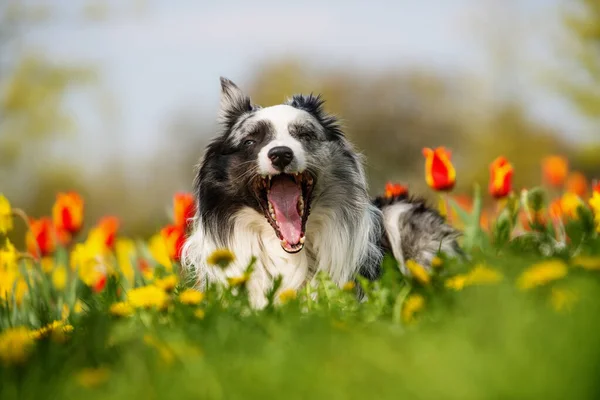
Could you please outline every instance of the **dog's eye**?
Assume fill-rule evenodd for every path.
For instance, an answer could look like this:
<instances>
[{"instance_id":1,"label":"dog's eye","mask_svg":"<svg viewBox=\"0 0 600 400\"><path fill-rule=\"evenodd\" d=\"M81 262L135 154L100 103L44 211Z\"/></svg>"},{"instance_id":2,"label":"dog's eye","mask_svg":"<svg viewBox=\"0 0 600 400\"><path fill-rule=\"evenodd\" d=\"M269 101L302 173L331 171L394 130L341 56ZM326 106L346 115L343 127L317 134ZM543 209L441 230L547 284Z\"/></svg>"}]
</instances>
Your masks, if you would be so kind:
<instances>
[{"instance_id":1,"label":"dog's eye","mask_svg":"<svg viewBox=\"0 0 600 400\"><path fill-rule=\"evenodd\" d=\"M315 139L315 137L312 133L308 132L303 132L299 135L300 139L307 141L310 141Z\"/></svg>"},{"instance_id":2,"label":"dog's eye","mask_svg":"<svg viewBox=\"0 0 600 400\"><path fill-rule=\"evenodd\" d=\"M254 145L256 142L255 140L249 139L247 141L246 139L243 143L244 146L247 147Z\"/></svg>"}]
</instances>

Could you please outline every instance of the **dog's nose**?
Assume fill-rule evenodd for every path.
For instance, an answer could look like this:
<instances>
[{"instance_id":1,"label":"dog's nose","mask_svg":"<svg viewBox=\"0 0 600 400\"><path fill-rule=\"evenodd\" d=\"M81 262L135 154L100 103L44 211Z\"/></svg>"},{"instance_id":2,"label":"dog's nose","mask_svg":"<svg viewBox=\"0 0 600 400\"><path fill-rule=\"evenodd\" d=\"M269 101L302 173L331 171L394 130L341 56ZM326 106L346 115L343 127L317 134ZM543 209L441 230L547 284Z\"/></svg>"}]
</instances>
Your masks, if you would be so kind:
<instances>
[{"instance_id":1,"label":"dog's nose","mask_svg":"<svg viewBox=\"0 0 600 400\"><path fill-rule=\"evenodd\" d=\"M289 165L293 158L294 157L292 149L286 146L277 146L269 150L267 154L273 165L282 171L287 165Z\"/></svg>"}]
</instances>

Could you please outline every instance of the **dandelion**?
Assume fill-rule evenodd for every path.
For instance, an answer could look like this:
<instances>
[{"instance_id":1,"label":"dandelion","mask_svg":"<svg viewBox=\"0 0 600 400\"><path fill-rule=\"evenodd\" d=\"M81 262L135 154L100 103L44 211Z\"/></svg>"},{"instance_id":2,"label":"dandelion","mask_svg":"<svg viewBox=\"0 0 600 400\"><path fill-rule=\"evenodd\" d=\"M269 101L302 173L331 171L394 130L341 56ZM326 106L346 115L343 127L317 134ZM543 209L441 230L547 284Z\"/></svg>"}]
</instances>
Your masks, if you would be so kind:
<instances>
[{"instance_id":1,"label":"dandelion","mask_svg":"<svg viewBox=\"0 0 600 400\"><path fill-rule=\"evenodd\" d=\"M76 234L81 229L83 222L83 200L79 194L74 192L70 192L66 193L58 193L52 211L53 222L58 232L66 232L68 238L72 234Z\"/></svg>"},{"instance_id":2,"label":"dandelion","mask_svg":"<svg viewBox=\"0 0 600 400\"><path fill-rule=\"evenodd\" d=\"M205 315L205 311L201 309L196 309L194 313L195 318L200 319L200 320L204 319Z\"/></svg>"},{"instance_id":3,"label":"dandelion","mask_svg":"<svg viewBox=\"0 0 600 400\"><path fill-rule=\"evenodd\" d=\"M135 308L143 308L147 309L151 308L164 309L168 303L168 294L162 289L153 285L150 285L134 289L133 289L128 292L128 301L131 306Z\"/></svg>"},{"instance_id":4,"label":"dandelion","mask_svg":"<svg viewBox=\"0 0 600 400\"><path fill-rule=\"evenodd\" d=\"M297 294L296 290L292 289L285 289L280 292L278 297L281 302L282 303L286 303L297 298Z\"/></svg>"},{"instance_id":5,"label":"dandelion","mask_svg":"<svg viewBox=\"0 0 600 400\"><path fill-rule=\"evenodd\" d=\"M423 296L419 294L413 294L408 296L403 305L401 311L401 316L402 320L405 324L409 324L415 321L415 314L419 312L424 308L425 304L425 300Z\"/></svg>"},{"instance_id":6,"label":"dandelion","mask_svg":"<svg viewBox=\"0 0 600 400\"><path fill-rule=\"evenodd\" d=\"M458 275L448 279L445 283L445 287L458 291L459 291L468 286L483 285L488 285L495 284L501 281L503 278L502 274L496 270L483 265L477 265L472 270L465 274Z\"/></svg>"},{"instance_id":7,"label":"dandelion","mask_svg":"<svg viewBox=\"0 0 600 400\"><path fill-rule=\"evenodd\" d=\"M499 157L490 164L490 175L489 192L495 199L503 198L509 195L512 189L512 179L514 170L512 165L507 160L505 157Z\"/></svg>"},{"instance_id":8,"label":"dandelion","mask_svg":"<svg viewBox=\"0 0 600 400\"><path fill-rule=\"evenodd\" d=\"M583 268L589 270L593 270L600 271L600 257L578 256L573 259L572 262L575 265Z\"/></svg>"},{"instance_id":9,"label":"dandelion","mask_svg":"<svg viewBox=\"0 0 600 400\"><path fill-rule=\"evenodd\" d=\"M555 187L559 187L563 185L567 176L569 167L568 162L564 157L553 155L555 156L548 156L542 160L542 171L543 177L545 182L550 185Z\"/></svg>"},{"instance_id":10,"label":"dandelion","mask_svg":"<svg viewBox=\"0 0 600 400\"><path fill-rule=\"evenodd\" d=\"M349 281L345 283L342 288L343 291L349 292L354 290L356 286L356 283L353 281Z\"/></svg>"},{"instance_id":11,"label":"dandelion","mask_svg":"<svg viewBox=\"0 0 600 400\"><path fill-rule=\"evenodd\" d=\"M65 289L67 281L67 271L65 267L61 265L54 269L54 270L52 274L52 282L55 289L59 291L63 291Z\"/></svg>"},{"instance_id":12,"label":"dandelion","mask_svg":"<svg viewBox=\"0 0 600 400\"><path fill-rule=\"evenodd\" d=\"M215 249L207 258L207 264L212 265L218 266L224 269L228 267L235 259L234 254L230 250L226 249Z\"/></svg>"},{"instance_id":13,"label":"dandelion","mask_svg":"<svg viewBox=\"0 0 600 400\"><path fill-rule=\"evenodd\" d=\"M177 193L174 197L174 221L176 226L186 229L188 225L190 220L193 218L196 211L196 206L194 198L191 193Z\"/></svg>"},{"instance_id":14,"label":"dandelion","mask_svg":"<svg viewBox=\"0 0 600 400\"><path fill-rule=\"evenodd\" d=\"M567 266L562 260L550 260L541 262L534 265L525 270L520 276L517 281L517 286L522 290L527 290L535 287L544 285L552 281L560 279L567 275Z\"/></svg>"},{"instance_id":15,"label":"dandelion","mask_svg":"<svg viewBox=\"0 0 600 400\"><path fill-rule=\"evenodd\" d=\"M177 276L173 275L169 275L164 278L158 279L154 282L156 286L167 292L169 292L173 290L177 284L178 281Z\"/></svg>"},{"instance_id":16,"label":"dandelion","mask_svg":"<svg viewBox=\"0 0 600 400\"><path fill-rule=\"evenodd\" d=\"M592 197L589 201L589 203L594 213L597 230L600 234L600 191L597 191L595 189Z\"/></svg>"},{"instance_id":17,"label":"dandelion","mask_svg":"<svg viewBox=\"0 0 600 400\"><path fill-rule=\"evenodd\" d=\"M35 257L42 257L50 255L54 252L56 246L55 239L55 234L51 219L47 217L45 217L38 219L30 219L29 224L29 229L26 235L26 241L28 252Z\"/></svg>"},{"instance_id":18,"label":"dandelion","mask_svg":"<svg viewBox=\"0 0 600 400\"><path fill-rule=\"evenodd\" d=\"M571 309L578 299L578 297L575 292L566 289L552 288L550 299L550 302L555 311L559 312L568 311Z\"/></svg>"},{"instance_id":19,"label":"dandelion","mask_svg":"<svg viewBox=\"0 0 600 400\"><path fill-rule=\"evenodd\" d=\"M389 182L387 182L385 186L385 192L384 197L389 198L393 198L398 197L404 195L408 193L408 189L407 187L400 184L396 184Z\"/></svg>"},{"instance_id":20,"label":"dandelion","mask_svg":"<svg viewBox=\"0 0 600 400\"><path fill-rule=\"evenodd\" d=\"M87 368L82 370L76 374L76 380L79 385L85 388L95 388L107 382L110 377L110 370L105 367L101 367L97 368Z\"/></svg>"},{"instance_id":21,"label":"dandelion","mask_svg":"<svg viewBox=\"0 0 600 400\"><path fill-rule=\"evenodd\" d=\"M432 258L431 265L434 268L438 268L442 266L443 265L443 261L440 257L436 256Z\"/></svg>"},{"instance_id":22,"label":"dandelion","mask_svg":"<svg viewBox=\"0 0 600 400\"><path fill-rule=\"evenodd\" d=\"M241 274L243 275L232 277L228 277L227 280L230 286L235 287L245 285L249 278L248 274Z\"/></svg>"},{"instance_id":23,"label":"dandelion","mask_svg":"<svg viewBox=\"0 0 600 400\"><path fill-rule=\"evenodd\" d=\"M181 256L181 252L185 239L185 233L183 228L178 226L170 225L163 228L160 233L166 245L167 252L170 259L175 261L179 261Z\"/></svg>"},{"instance_id":24,"label":"dandelion","mask_svg":"<svg viewBox=\"0 0 600 400\"><path fill-rule=\"evenodd\" d=\"M433 189L437 191L449 191L454 187L456 180L456 173L453 165L450 160L451 156L451 152L442 147L439 147L434 150L427 148L423 148L423 154L426 158L425 173L427 184Z\"/></svg>"},{"instance_id":25,"label":"dandelion","mask_svg":"<svg viewBox=\"0 0 600 400\"><path fill-rule=\"evenodd\" d=\"M425 268L413 260L407 260L405 264L411 275L421 284L426 285L430 283L431 279L429 274Z\"/></svg>"},{"instance_id":26,"label":"dandelion","mask_svg":"<svg viewBox=\"0 0 600 400\"><path fill-rule=\"evenodd\" d=\"M194 289L187 289L185 290L179 294L179 299L180 303L188 305L198 305L204 298L204 293Z\"/></svg>"},{"instance_id":27,"label":"dandelion","mask_svg":"<svg viewBox=\"0 0 600 400\"><path fill-rule=\"evenodd\" d=\"M117 317L127 317L133 314L133 309L131 305L129 303L125 302L112 303L109 309L110 314Z\"/></svg>"},{"instance_id":28,"label":"dandelion","mask_svg":"<svg viewBox=\"0 0 600 400\"><path fill-rule=\"evenodd\" d=\"M34 346L34 342L30 330L22 326L20 327L10 328L0 333L0 359L5 366L17 364L23 364L29 356Z\"/></svg>"},{"instance_id":29,"label":"dandelion","mask_svg":"<svg viewBox=\"0 0 600 400\"><path fill-rule=\"evenodd\" d=\"M568 177L566 181L566 188L567 192L570 192L575 194L582 198L585 197L588 191L588 182L586 177L580 172L575 172L571 173Z\"/></svg>"},{"instance_id":30,"label":"dandelion","mask_svg":"<svg viewBox=\"0 0 600 400\"><path fill-rule=\"evenodd\" d=\"M33 339L40 340L51 336L53 340L57 342L64 342L67 338L66 334L71 333L74 329L72 325L68 324L63 321L56 320L48 324L43 327L31 332L31 336Z\"/></svg>"},{"instance_id":31,"label":"dandelion","mask_svg":"<svg viewBox=\"0 0 600 400\"><path fill-rule=\"evenodd\" d=\"M5 234L13 229L12 209L10 203L4 196L0 194L0 233L5 233Z\"/></svg>"}]
</instances>

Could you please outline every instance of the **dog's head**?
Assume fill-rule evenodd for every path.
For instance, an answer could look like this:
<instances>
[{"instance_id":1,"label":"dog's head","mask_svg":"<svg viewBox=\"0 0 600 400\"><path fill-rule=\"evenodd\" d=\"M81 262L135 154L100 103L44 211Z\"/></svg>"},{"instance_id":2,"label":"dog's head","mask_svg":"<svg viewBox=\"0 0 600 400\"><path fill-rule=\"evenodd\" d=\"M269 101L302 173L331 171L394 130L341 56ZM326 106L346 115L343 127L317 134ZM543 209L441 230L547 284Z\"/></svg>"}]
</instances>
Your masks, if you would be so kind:
<instances>
[{"instance_id":1,"label":"dog's head","mask_svg":"<svg viewBox=\"0 0 600 400\"><path fill-rule=\"evenodd\" d=\"M273 228L285 251L291 253L299 252L304 246L306 225L311 209L311 203L324 171L331 163L335 163L336 155L345 139L336 119L322 110L323 102L319 96L295 96L285 104L262 108L252 104L251 100L231 81L221 77L221 100L219 120L223 132L208 146L196 179L196 188L199 198L201 222L216 235L223 237L231 232L225 232L227 219L235 211L245 206L251 207L263 214Z\"/></svg>"}]
</instances>

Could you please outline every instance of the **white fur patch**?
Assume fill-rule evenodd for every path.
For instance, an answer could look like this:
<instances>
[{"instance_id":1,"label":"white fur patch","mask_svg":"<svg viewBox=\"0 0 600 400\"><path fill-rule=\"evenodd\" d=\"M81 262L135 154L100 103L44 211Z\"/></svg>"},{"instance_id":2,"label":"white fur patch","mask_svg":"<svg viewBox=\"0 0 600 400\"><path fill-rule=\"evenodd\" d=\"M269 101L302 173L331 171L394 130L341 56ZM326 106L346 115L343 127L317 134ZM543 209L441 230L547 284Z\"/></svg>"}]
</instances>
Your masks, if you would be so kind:
<instances>
[{"instance_id":1,"label":"white fur patch","mask_svg":"<svg viewBox=\"0 0 600 400\"><path fill-rule=\"evenodd\" d=\"M383 208L383 220L385 231L392 249L393 256L397 261L403 274L408 274L405 264L404 256L402 250L402 246L401 229L400 225L401 215L411 210L413 205L409 203L397 203Z\"/></svg>"},{"instance_id":2,"label":"white fur patch","mask_svg":"<svg viewBox=\"0 0 600 400\"><path fill-rule=\"evenodd\" d=\"M255 120L268 120L274 127L275 131L275 135L274 139L261 149L258 155L259 173L263 175L272 175L280 173L272 165L268 155L269 150L278 146L287 146L294 152L294 159L285 169L285 173L303 172L306 167L306 156L302 144L289 134L289 125L293 122L297 122L311 118L310 114L305 111L286 105L277 105L259 110L254 117Z\"/></svg>"}]
</instances>

